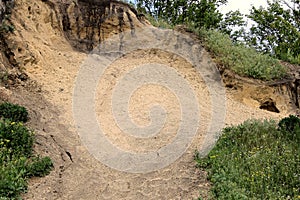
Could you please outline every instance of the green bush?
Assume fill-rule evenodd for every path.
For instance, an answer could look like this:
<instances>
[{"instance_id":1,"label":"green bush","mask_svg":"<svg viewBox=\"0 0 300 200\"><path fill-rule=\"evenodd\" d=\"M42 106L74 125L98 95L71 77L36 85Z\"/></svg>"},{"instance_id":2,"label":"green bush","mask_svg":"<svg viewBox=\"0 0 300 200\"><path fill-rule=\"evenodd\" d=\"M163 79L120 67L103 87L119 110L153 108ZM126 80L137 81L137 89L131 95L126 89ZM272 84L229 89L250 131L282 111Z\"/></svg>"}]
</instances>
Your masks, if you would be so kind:
<instances>
[{"instance_id":1,"label":"green bush","mask_svg":"<svg viewBox=\"0 0 300 200\"><path fill-rule=\"evenodd\" d=\"M0 199L3 198L14 199L18 199L20 193L26 192L27 188L27 179L31 177L36 176L41 177L49 174L53 166L51 159L47 157L42 158L38 157L29 158L21 156L13 156L9 158L6 154L4 149L0 154Z\"/></svg>"},{"instance_id":2,"label":"green bush","mask_svg":"<svg viewBox=\"0 0 300 200\"><path fill-rule=\"evenodd\" d=\"M49 174L53 166L52 160L48 157L42 157L44 158L36 157L31 160L32 161L28 164L27 169L27 175L31 177L31 176L35 176L42 177Z\"/></svg>"},{"instance_id":3,"label":"green bush","mask_svg":"<svg viewBox=\"0 0 300 200\"><path fill-rule=\"evenodd\" d=\"M26 162L27 158L25 157L13 157L7 160L7 156L0 153L1 160L0 171L0 198L2 198L17 199L17 198L21 192L25 192L27 188L26 175Z\"/></svg>"},{"instance_id":4,"label":"green bush","mask_svg":"<svg viewBox=\"0 0 300 200\"><path fill-rule=\"evenodd\" d=\"M28 117L28 113L26 109L26 108L23 107L15 104L12 104L8 102L3 102L5 103L0 104L0 117L4 118L9 119L12 121L17 122L27 122L29 118Z\"/></svg>"},{"instance_id":5,"label":"green bush","mask_svg":"<svg viewBox=\"0 0 300 200\"><path fill-rule=\"evenodd\" d=\"M255 78L255 79L268 80L283 78L287 73L286 68L280 64L278 60L271 57L271 56L257 52L255 49L247 47L242 44L234 44L228 35L219 32L214 30L207 30L201 29L197 31L203 40L204 44L208 50L212 53L218 63L240 75Z\"/></svg>"},{"instance_id":6,"label":"green bush","mask_svg":"<svg viewBox=\"0 0 300 200\"><path fill-rule=\"evenodd\" d=\"M32 152L32 148L34 140L34 136L32 131L31 131L20 122L12 122L8 120L4 120L6 121L0 121L0 148L5 147L11 150L11 154L18 155L26 156L26 157L30 156Z\"/></svg>"},{"instance_id":7,"label":"green bush","mask_svg":"<svg viewBox=\"0 0 300 200\"><path fill-rule=\"evenodd\" d=\"M286 137L293 141L298 141L299 145L300 143L300 120L298 117L291 115L288 117L284 118L279 122L278 126L280 131L286 134Z\"/></svg>"},{"instance_id":8,"label":"green bush","mask_svg":"<svg viewBox=\"0 0 300 200\"><path fill-rule=\"evenodd\" d=\"M279 125L280 130L285 131L291 132L291 133L295 131L296 128L300 126L300 120L297 116L291 115L288 117L284 118L281 120L280 121L278 125Z\"/></svg>"},{"instance_id":9,"label":"green bush","mask_svg":"<svg viewBox=\"0 0 300 200\"><path fill-rule=\"evenodd\" d=\"M204 45L207 50L211 52L214 57L216 62L226 68L231 70L237 74L243 76L267 81L272 80L283 78L287 75L287 68L280 64L279 60L272 57L270 55L261 53L254 49L244 45L245 44L237 44L232 42L229 35L220 32L216 30L209 30L202 28L194 28L198 27L192 22L185 23L191 31L199 35L202 40ZM168 25L168 23L161 18L155 19L150 15L146 15L151 24L154 26L162 28L172 28L175 26Z\"/></svg>"},{"instance_id":10,"label":"green bush","mask_svg":"<svg viewBox=\"0 0 300 200\"><path fill-rule=\"evenodd\" d=\"M213 184L211 191L213 198L218 199L300 199L300 149L299 140L291 139L286 130L282 130L274 121L267 121L249 120L238 126L225 128L216 145L206 158L195 157L199 167L207 170L209 179ZM281 124L288 124L285 119ZM294 129L294 131L299 131L299 129Z\"/></svg>"},{"instance_id":11,"label":"green bush","mask_svg":"<svg viewBox=\"0 0 300 200\"><path fill-rule=\"evenodd\" d=\"M53 163L49 157L37 157L32 154L32 150L34 142L34 133L30 130L20 122L10 121L12 120L6 119L2 114L2 118L0 121L0 199L20 199L20 193L26 192L27 188L27 179L34 176L44 176L50 173L50 171L53 167ZM5 110L6 116L15 119L21 116L19 110L24 110L18 107L10 106L13 104L5 103L1 111ZM13 113L17 113L17 116L13 114ZM11 108L17 108L15 110ZM10 112L13 110L15 112Z\"/></svg>"}]
</instances>

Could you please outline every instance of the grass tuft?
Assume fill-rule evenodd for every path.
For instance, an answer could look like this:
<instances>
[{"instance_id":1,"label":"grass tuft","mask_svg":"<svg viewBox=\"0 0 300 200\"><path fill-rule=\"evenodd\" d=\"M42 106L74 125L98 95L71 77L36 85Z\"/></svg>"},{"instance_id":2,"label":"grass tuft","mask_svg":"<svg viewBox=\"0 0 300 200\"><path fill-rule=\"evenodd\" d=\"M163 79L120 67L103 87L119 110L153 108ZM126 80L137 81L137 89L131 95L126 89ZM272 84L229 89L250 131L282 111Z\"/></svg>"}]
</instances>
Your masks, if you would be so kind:
<instances>
[{"instance_id":1,"label":"grass tuft","mask_svg":"<svg viewBox=\"0 0 300 200\"><path fill-rule=\"evenodd\" d=\"M160 18L157 19L150 15L151 14L146 14L146 17L149 22L154 26L158 28L167 29L173 29L174 27L164 20Z\"/></svg>"}]
</instances>

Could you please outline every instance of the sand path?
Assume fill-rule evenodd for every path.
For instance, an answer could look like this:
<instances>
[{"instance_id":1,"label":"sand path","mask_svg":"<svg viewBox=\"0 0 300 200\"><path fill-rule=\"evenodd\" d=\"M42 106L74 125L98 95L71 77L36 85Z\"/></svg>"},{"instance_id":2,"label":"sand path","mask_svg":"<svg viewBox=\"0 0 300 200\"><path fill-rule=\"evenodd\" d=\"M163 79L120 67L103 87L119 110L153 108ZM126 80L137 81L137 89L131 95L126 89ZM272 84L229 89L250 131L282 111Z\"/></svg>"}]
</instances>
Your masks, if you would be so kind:
<instances>
[{"instance_id":1,"label":"sand path","mask_svg":"<svg viewBox=\"0 0 300 200\"><path fill-rule=\"evenodd\" d=\"M185 79L194 93L200 109L198 129L190 145L181 157L166 167L145 173L133 173L116 170L103 164L91 154L88 148L80 138L78 131L78 125L74 120L74 91L80 67L84 66L89 55L73 51L67 42L59 40L59 46L55 43L43 49L45 53L40 63L44 63L27 69L30 77L42 85L42 95L57 108L58 112L57 120L47 122L49 129L42 133L46 138L50 136L60 148L64 150L63 155L54 155L55 171L43 179L36 179L31 182L29 193L25 195L27 199L196 199L200 193L207 193L208 184L205 179L205 173L196 169L193 159L194 151L202 148L204 140L211 122L212 109L211 96L207 86L200 74L191 64L181 57L158 49L138 50L125 55L112 63L105 71L99 80L95 95L95 113L101 128L110 142L122 150L138 153L157 152L160 148L172 143L179 127L182 114L178 98L170 89L159 84L147 84L132 91L130 98L127 102L131 120L141 127L151 125L151 115L149 111L153 105L162 105L168 115L162 127L155 136L147 138L131 136L119 127L120 124L116 123L112 107L112 94L118 82L124 75L132 73L132 70L149 63L159 63L176 71L181 78ZM279 118L287 113L277 114L248 107L234 100L228 90L224 102L226 113L224 125L237 124L249 118ZM208 54L202 48L201 53L202 65L207 65L211 67L215 67ZM118 96L118 99L126 96L126 92ZM139 82L140 76L133 77ZM117 159L112 155L111 159ZM148 76L146 71L143 75ZM219 110L223 112L225 108Z\"/></svg>"}]
</instances>

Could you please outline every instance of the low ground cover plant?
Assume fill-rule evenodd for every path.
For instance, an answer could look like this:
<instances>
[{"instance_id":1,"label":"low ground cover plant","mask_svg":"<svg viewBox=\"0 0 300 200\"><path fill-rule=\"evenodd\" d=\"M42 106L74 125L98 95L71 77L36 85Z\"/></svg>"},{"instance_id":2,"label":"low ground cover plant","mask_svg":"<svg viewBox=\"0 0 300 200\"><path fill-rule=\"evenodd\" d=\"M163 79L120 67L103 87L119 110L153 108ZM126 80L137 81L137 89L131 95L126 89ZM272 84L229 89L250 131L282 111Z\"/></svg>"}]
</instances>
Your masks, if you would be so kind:
<instances>
[{"instance_id":1,"label":"low ground cover plant","mask_svg":"<svg viewBox=\"0 0 300 200\"><path fill-rule=\"evenodd\" d=\"M26 127L21 121L27 121L28 117L28 113L25 108L14 104L5 103L0 105L0 109L2 113L0 121L0 199L20 199L20 194L27 191L27 179L34 176L44 176L50 173L53 166L51 159L48 157L41 157L34 155L33 150L34 141L35 139L33 131Z\"/></svg>"},{"instance_id":2,"label":"low ground cover plant","mask_svg":"<svg viewBox=\"0 0 300 200\"><path fill-rule=\"evenodd\" d=\"M231 127L225 128L216 145L206 157L202 158L197 154L195 158L198 166L208 172L208 179L212 182L211 199L300 199L300 119L294 115L281 120L278 125L275 121L269 120L262 121L254 120L249 120L240 125Z\"/></svg>"},{"instance_id":3,"label":"low ground cover plant","mask_svg":"<svg viewBox=\"0 0 300 200\"><path fill-rule=\"evenodd\" d=\"M195 25L191 23L187 23L186 26L188 30L198 35L202 41L203 45L211 54L214 58L214 61L218 64L228 69L241 76L268 81L280 79L287 77L287 68L281 64L279 60L267 54L262 53L257 51L257 50L242 43L236 43L231 40L230 36L217 30L211 29L199 28L195 28ZM174 26L170 25L164 20L160 18L156 19L149 15L147 15L147 19L149 20L152 25L161 28L174 28Z\"/></svg>"},{"instance_id":4,"label":"low ground cover plant","mask_svg":"<svg viewBox=\"0 0 300 200\"><path fill-rule=\"evenodd\" d=\"M215 58L215 61L220 64L238 74L244 76L268 81L283 78L287 75L287 70L284 66L280 64L279 60L274 58L269 55L258 52L253 48L248 47L243 44L237 44L232 42L229 36L225 34L215 30L210 30L200 29L195 31L199 34L203 41L206 48L212 53Z\"/></svg>"}]
</instances>

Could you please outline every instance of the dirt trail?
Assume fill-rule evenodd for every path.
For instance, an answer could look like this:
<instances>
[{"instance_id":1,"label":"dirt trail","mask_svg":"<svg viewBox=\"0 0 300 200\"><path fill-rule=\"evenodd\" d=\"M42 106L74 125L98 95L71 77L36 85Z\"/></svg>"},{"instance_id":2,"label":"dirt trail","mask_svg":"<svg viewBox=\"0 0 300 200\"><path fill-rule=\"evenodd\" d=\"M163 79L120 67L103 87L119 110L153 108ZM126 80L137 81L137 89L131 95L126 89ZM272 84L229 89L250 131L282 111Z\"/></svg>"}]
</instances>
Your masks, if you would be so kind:
<instances>
[{"instance_id":1,"label":"dirt trail","mask_svg":"<svg viewBox=\"0 0 300 200\"><path fill-rule=\"evenodd\" d=\"M52 129L51 133L57 142L72 155L72 161L67 164L63 164L64 170L59 178L57 183L49 187L49 183L47 179L51 179L51 175L45 179L40 179L33 182L26 197L28 199L142 199L196 199L201 191L205 193L208 186L205 180L205 174L194 167L193 154L195 149L198 149L201 144L203 134L205 130L200 130L187 152L177 161L164 169L154 172L146 174L133 174L116 171L102 164L92 156L82 144L78 135L75 129L72 114L72 95L75 79L81 63L87 55L75 52L68 49L66 44L66 50L57 50L48 52L50 56L46 58L48 63L47 67L38 67L28 70L30 77L43 85L43 94L59 111L58 115L60 126L56 128L57 124L51 124ZM109 138L123 148L131 150L140 148L145 149L153 149L157 146L163 145L167 143L173 135L167 134L163 134L155 140L139 142L139 141L117 137L118 132L113 124L109 114L111 107L100 101L105 101L105 94L109 94L112 88L100 84L103 89L99 88L101 92L97 103L100 114L98 116L103 123L104 130L111 131ZM277 119L285 114L277 114L266 111L251 108L233 100L229 93L226 100L227 111L226 124L238 124L249 118L273 118ZM165 92L163 88L157 88L149 86L135 95L140 96L144 95L148 97L147 100L157 101L157 94L167 96L159 99L163 101L168 112L172 113L171 118L176 118L164 127L170 133L174 132L178 111L176 102L172 101L173 95ZM204 83L191 66L187 65L183 68L180 62L175 67L190 80L197 92L202 108L211 106L203 98L207 96ZM136 52L137 56L133 54L119 60L117 64L122 63L122 66L131 66L137 62L145 62L151 59L156 59L166 63L170 62L170 55L157 54L155 55L144 52ZM135 108L131 109L140 111L147 108L147 104L135 96L133 99ZM107 79L113 79L119 74L107 72ZM204 110L202 122L207 121L206 115L209 115L209 110ZM142 125L148 119L137 118ZM59 160L55 165L56 169L61 164ZM48 113L41 113L47 117ZM134 112L133 115L142 113ZM122 67L122 71L127 69ZM54 193L53 189L58 191ZM48 185L48 192L46 189Z\"/></svg>"},{"instance_id":2,"label":"dirt trail","mask_svg":"<svg viewBox=\"0 0 300 200\"><path fill-rule=\"evenodd\" d=\"M201 111L200 121L201 125L192 143L184 155L170 165L160 170L148 173L135 174L118 171L106 166L93 157L80 139L74 122L72 105L74 87L79 70L88 55L75 50L59 31L53 28L50 23L37 23L29 18L25 19L26 29L20 24L16 23L16 28L37 56L35 62L26 65L26 71L30 78L40 84L42 89L30 97L23 97L19 102L24 105L30 105L31 110L36 109L36 115L41 122L32 125L37 131L38 138L37 150L53 158L55 168L50 175L44 178L31 179L28 193L24 195L25 199L110 199L196 199L200 193L206 195L209 185L206 180L205 173L196 169L193 159L194 151L200 148L209 122L211 108L207 86L194 68L185 60L172 54L155 50L138 50L119 59L109 67L97 89L96 108L98 120L102 122L101 127L108 133L107 137L116 145L124 149L139 152L144 152L158 148L169 143L173 138L180 120L180 108L174 94L165 88L153 85L149 85L134 92L130 101L129 110L134 121L141 126L149 124L149 107L154 104L162 104L168 112L168 119L160 133L157 137L144 140L122 135L111 114L110 96L119 77L137 65L152 62L162 63L176 70L181 76L187 80L195 92ZM251 107L237 101L231 91L227 89L226 100L226 115L225 124L228 125L241 123L245 120L251 118L271 118L278 119L289 114L289 111L278 113L274 113ZM32 4L24 0L19 5L19 16L24 16L26 9L30 4L32 12L34 6L42 6L41 2ZM208 53L203 50L203 62L215 67ZM49 8L40 8L41 15L49 12Z\"/></svg>"},{"instance_id":3,"label":"dirt trail","mask_svg":"<svg viewBox=\"0 0 300 200\"><path fill-rule=\"evenodd\" d=\"M143 199L190 199L197 198L201 190L205 192L207 188L207 184L205 180L205 175L194 167L193 154L195 149L198 149L202 139L203 130L201 130L194 140L188 151L177 161L164 169L154 172L146 174L133 174L116 171L102 164L92 156L82 144L75 129L72 114L72 95L75 79L82 61L87 56L67 49L63 51L59 50L52 51L51 56L46 58L48 63L47 67L38 67L28 70L30 77L43 85L43 94L59 111L58 115L60 126L56 128L57 124L51 124L52 129L51 133L57 142L72 155L72 161L64 165L64 171L59 178L57 183L51 186L48 191L44 189L50 184L46 179L51 179L51 175L45 179L40 179L33 182L26 197L28 199ZM229 93L226 100L227 110L226 124L235 124L240 123L249 118L279 118L283 114L275 114L265 111L248 107L238 102L233 100ZM207 92L203 83L200 78L191 66L186 65L183 69L181 64L173 66L181 69L180 72L190 79L197 91L203 107L210 107L203 98ZM158 144L153 143L156 141L149 141L142 145L139 141L129 140L125 143L121 138L114 137L116 133L112 130L113 134L108 137L113 140L117 140L116 143L124 148L132 148L141 147L147 149L152 149L157 145L164 145L173 135L163 134L157 139ZM159 57L143 52L136 52L138 56L138 60L133 54L118 61L124 66L132 66L133 63L140 62L144 62L148 59L158 59L166 63L170 62L170 55L162 55ZM173 98L171 94L165 93L162 88L153 88L149 87L144 91L140 91L141 95L147 95L148 99L155 98L153 101L157 101L157 96L154 94L167 95L163 100ZM169 117L176 119L178 112L176 109L179 105L175 104L173 100L163 101L169 112L174 115ZM111 130L112 126L110 115L103 114L98 116L104 121L104 129ZM136 110L145 109L144 104L140 99L135 99L133 104ZM100 112L108 112L112 108L108 105L97 102L99 106ZM174 123L166 124L165 128L170 132L174 131ZM112 88L99 84L107 90L99 90L103 93L109 93ZM119 74L108 73L107 77L112 79ZM138 118L141 124L145 122L142 118ZM103 94L99 94L99 99L103 99ZM55 163L56 171L59 163ZM47 117L48 113L41 113ZM209 110L204 110L204 112L209 112ZM53 188L57 193L59 194L54 193ZM205 122L205 114L203 119Z\"/></svg>"}]
</instances>

